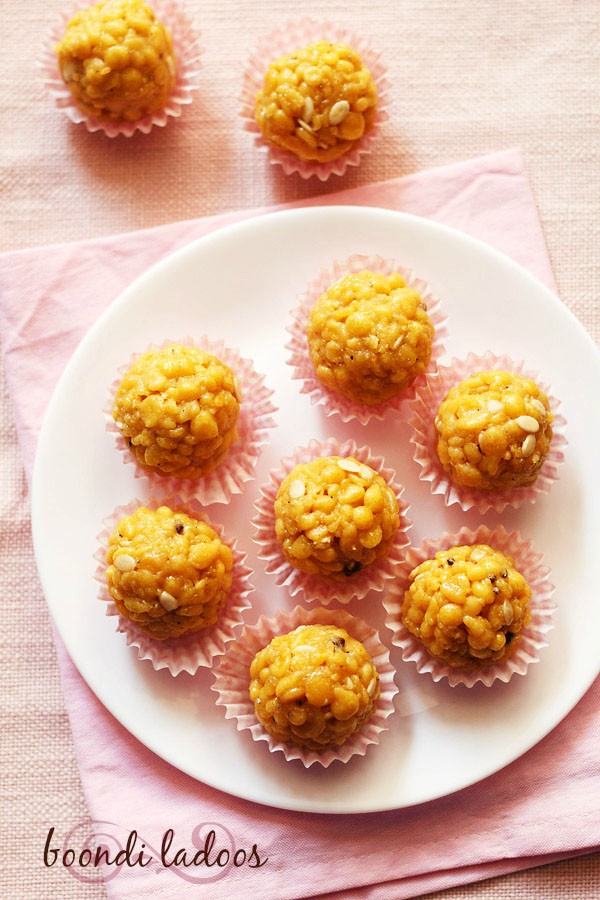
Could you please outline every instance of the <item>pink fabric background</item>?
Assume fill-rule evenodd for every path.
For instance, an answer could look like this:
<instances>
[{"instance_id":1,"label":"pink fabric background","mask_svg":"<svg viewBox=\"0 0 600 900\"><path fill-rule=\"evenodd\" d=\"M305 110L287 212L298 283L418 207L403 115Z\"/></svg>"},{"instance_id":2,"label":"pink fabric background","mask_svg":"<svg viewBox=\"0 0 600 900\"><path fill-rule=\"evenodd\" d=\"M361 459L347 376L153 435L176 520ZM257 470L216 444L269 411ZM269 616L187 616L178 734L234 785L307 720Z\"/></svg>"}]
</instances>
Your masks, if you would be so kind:
<instances>
[{"instance_id":1,"label":"pink fabric background","mask_svg":"<svg viewBox=\"0 0 600 900\"><path fill-rule=\"evenodd\" d=\"M600 10L595 0L536 0L506 4L474 4L466 0L406 0L373 5L365 0L331 0L326 17L369 33L393 71L393 118L376 153L342 181L347 188L517 144L524 149L560 293L597 339L600 335L597 295L600 187L597 143L599 74L597 62ZM249 138L236 127L240 66L258 36L293 10L281 0L242 4L227 0L210 6L191 0L187 3L204 33L203 91L181 121L147 138L110 144L69 125L48 103L32 63L36 49L63 3L32 0L27 5L12 4L3 9L4 46L0 64L0 100L5 126L0 137L1 244L4 250L100 235L235 209L323 194L339 188L339 182L323 186L285 178L251 150ZM83 886L62 870L44 870L40 855L47 828L53 823L61 836L86 816L45 608L40 605L35 580L28 578L14 591L15 572L31 572L32 563L25 484L15 438L13 415L2 376L0 468L3 486L0 514L0 591L3 598L0 636L2 709L2 759L11 776L2 788L3 828L0 879L3 895L22 898L98 898L106 895L102 885ZM597 897L598 854L448 893L454 898ZM306 0L301 11L322 18L322 4ZM454 873L458 884L478 876L467 868ZM421 889L435 890L448 882L444 874L438 882L428 879Z\"/></svg>"},{"instance_id":2,"label":"pink fabric background","mask_svg":"<svg viewBox=\"0 0 600 900\"><path fill-rule=\"evenodd\" d=\"M238 847L248 834L271 863L259 872L230 868L221 880L203 884L199 873L176 885L178 896L224 898L242 894L268 900L311 897L411 897L417 890L463 882L468 868L477 879L495 873L503 864L508 871L600 845L600 826L597 820L598 770L593 758L600 732L597 683L557 731L506 770L459 795L397 813L339 818L332 829L332 819L263 809L204 788L156 758L120 727L95 699L76 672L58 640L59 658L84 789L94 821L116 823L102 828L124 844L129 828L136 827L149 847L157 848L167 821L188 847L195 845L194 828L212 820L219 836L230 834ZM0 260L5 364L27 471L31 468L33 446L47 400L69 354L101 310L142 270L175 248L232 220L230 216L163 226L152 231L10 254ZM421 213L482 237L528 266L551 287L552 278L521 157L513 151L331 196L333 202L383 206ZM116 900L142 896L171 897L173 873L149 881L148 871L132 868L107 881L108 894ZM334 854L347 860L361 856L368 866L348 865L344 875L329 862ZM395 846L411 846L410 856L398 858ZM131 826L131 815L142 796L143 806ZM474 851L473 838L481 842Z\"/></svg>"}]
</instances>

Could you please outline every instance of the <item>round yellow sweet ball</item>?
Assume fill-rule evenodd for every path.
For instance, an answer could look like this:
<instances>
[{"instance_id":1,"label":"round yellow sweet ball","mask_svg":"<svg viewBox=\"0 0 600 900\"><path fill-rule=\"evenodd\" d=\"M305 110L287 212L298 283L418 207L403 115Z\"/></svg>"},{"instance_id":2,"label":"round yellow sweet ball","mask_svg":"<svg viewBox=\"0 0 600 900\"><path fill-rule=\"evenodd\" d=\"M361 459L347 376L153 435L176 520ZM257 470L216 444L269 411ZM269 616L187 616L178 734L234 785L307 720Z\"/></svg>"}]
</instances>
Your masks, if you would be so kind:
<instances>
[{"instance_id":1,"label":"round yellow sweet ball","mask_svg":"<svg viewBox=\"0 0 600 900\"><path fill-rule=\"evenodd\" d=\"M238 437L237 426L241 397L238 379L228 366L211 354L198 348L172 344L158 350L151 350L141 355L127 371L117 389L114 402L113 417L124 439L141 467L156 474L191 479L207 475L220 463Z\"/></svg>"},{"instance_id":2,"label":"round yellow sweet ball","mask_svg":"<svg viewBox=\"0 0 600 900\"><path fill-rule=\"evenodd\" d=\"M402 394L418 376L425 371L431 357L434 329L425 304L418 292L408 287L400 273L384 274L364 270L343 277L328 288L312 307L307 328L309 352L318 379L326 388L347 398L357 404L378 405Z\"/></svg>"},{"instance_id":3,"label":"round yellow sweet ball","mask_svg":"<svg viewBox=\"0 0 600 900\"><path fill-rule=\"evenodd\" d=\"M166 506L154 510L142 506L119 521L110 537L106 558L106 578L109 593L121 615L132 622L145 633L156 640L179 637L214 625L226 601L232 582L233 553L210 525Z\"/></svg>"},{"instance_id":4,"label":"round yellow sweet ball","mask_svg":"<svg viewBox=\"0 0 600 900\"><path fill-rule=\"evenodd\" d=\"M263 649L258 652L251 664L249 693L259 722L277 740L316 750L342 744L355 734L372 714L380 694L379 676L370 656L362 643L354 638L343 628L332 625L313 624L300 626L288 634L277 636Z\"/></svg>"},{"instance_id":5,"label":"round yellow sweet ball","mask_svg":"<svg viewBox=\"0 0 600 900\"><path fill-rule=\"evenodd\" d=\"M274 504L276 537L288 562L298 570L332 579L345 580L366 567L388 556L400 523L398 502L394 493L382 476L353 457L330 456L297 465L281 483Z\"/></svg>"},{"instance_id":6,"label":"round yellow sweet ball","mask_svg":"<svg viewBox=\"0 0 600 900\"><path fill-rule=\"evenodd\" d=\"M319 162L330 162L350 151L373 126L377 104L377 90L371 74L356 51L344 44L319 41L274 60L267 69L262 87L257 95L255 105L255 118L265 140L303 160Z\"/></svg>"},{"instance_id":7,"label":"round yellow sweet ball","mask_svg":"<svg viewBox=\"0 0 600 900\"><path fill-rule=\"evenodd\" d=\"M444 469L457 486L495 492L500 492L532 484L536 479L549 451L553 433L551 425L553 418L547 395L530 379L517 374L500 370L489 370L475 373L450 390L440 404L435 421L437 454Z\"/></svg>"},{"instance_id":8,"label":"round yellow sweet ball","mask_svg":"<svg viewBox=\"0 0 600 900\"><path fill-rule=\"evenodd\" d=\"M531 589L516 568L512 558L486 544L458 546L436 553L434 558L423 562L411 572L408 589L404 593L401 615L403 625L426 649L430 655L455 668L480 669L501 662L515 652L523 630L531 619L530 603Z\"/></svg>"},{"instance_id":9,"label":"round yellow sweet ball","mask_svg":"<svg viewBox=\"0 0 600 900\"><path fill-rule=\"evenodd\" d=\"M176 63L170 31L157 19L151 7L142 0L101 0L101 2L77 12L68 23L62 39L55 48L60 73L76 104L85 114L111 121L134 121L156 112L165 106L176 82Z\"/></svg>"}]
</instances>

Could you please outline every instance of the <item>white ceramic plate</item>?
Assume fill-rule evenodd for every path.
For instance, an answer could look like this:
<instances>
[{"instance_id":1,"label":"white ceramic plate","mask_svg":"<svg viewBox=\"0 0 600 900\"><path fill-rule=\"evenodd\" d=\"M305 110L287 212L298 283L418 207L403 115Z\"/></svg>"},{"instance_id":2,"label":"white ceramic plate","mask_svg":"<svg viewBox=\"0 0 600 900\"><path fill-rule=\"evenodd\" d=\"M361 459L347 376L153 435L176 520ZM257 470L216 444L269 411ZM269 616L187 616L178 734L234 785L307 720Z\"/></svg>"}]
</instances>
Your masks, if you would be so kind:
<instances>
[{"instance_id":1,"label":"white ceramic plate","mask_svg":"<svg viewBox=\"0 0 600 900\"><path fill-rule=\"evenodd\" d=\"M404 807L446 795L490 775L531 748L570 711L598 674L600 619L596 568L600 552L598 459L600 421L595 411L600 390L600 355L581 326L559 301L528 273L484 244L423 219L378 209L329 207L278 213L231 226L192 244L155 266L124 292L89 332L67 367L50 404L39 443L32 490L33 533L38 566L50 610L75 665L102 702L133 735L168 762L205 783L244 798L279 807L322 812L362 812ZM150 343L204 333L224 340L254 360L275 391L278 424L258 463L257 478L230 506L214 506L210 514L237 535L254 568L257 593L248 620L291 603L256 560L250 523L259 483L284 454L313 437L351 437L383 455L405 485L415 541L482 521L479 515L446 508L418 478L407 427L398 416L380 426L343 425L336 416L328 421L300 392L285 361L286 326L297 295L321 268L358 252L392 257L429 281L448 315L447 356L489 349L527 362L561 399L568 426L567 458L548 497L500 517L508 528L519 528L547 556L559 604L549 646L526 676L490 688L452 689L419 675L392 650L400 692L399 707L379 745L344 765L306 770L240 732L216 705L209 672L175 678L137 660L96 597L93 554L101 520L116 506L142 496L140 485L105 430L101 409L118 366ZM374 623L389 646L380 595L349 608Z\"/></svg>"}]
</instances>

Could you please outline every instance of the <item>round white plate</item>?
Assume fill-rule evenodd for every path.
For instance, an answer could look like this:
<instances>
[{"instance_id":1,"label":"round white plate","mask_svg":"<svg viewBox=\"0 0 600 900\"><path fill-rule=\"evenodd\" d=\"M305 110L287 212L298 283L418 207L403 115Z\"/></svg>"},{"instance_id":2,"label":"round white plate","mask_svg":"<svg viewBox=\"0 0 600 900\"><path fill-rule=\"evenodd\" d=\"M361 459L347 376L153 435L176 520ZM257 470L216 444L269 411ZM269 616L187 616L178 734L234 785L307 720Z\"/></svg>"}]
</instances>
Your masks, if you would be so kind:
<instances>
[{"instance_id":1,"label":"round white plate","mask_svg":"<svg viewBox=\"0 0 600 900\"><path fill-rule=\"evenodd\" d=\"M549 290L522 269L487 246L450 229L408 215L370 208L330 207L275 213L221 230L166 258L129 287L96 323L71 359L50 404L39 441L32 491L33 536L41 580L55 623L76 666L101 701L131 733L163 759L199 780L234 795L278 807L321 812L362 812L404 807L446 795L490 775L527 751L569 712L599 673L597 638L600 628L596 565L600 556L598 460L600 420L594 412L600 392L600 356L583 328ZM526 676L489 688L453 689L419 675L392 650L400 693L398 708L380 742L346 764L307 770L240 732L215 703L211 672L174 678L137 659L96 596L94 551L101 520L116 507L144 494L131 465L123 465L112 435L105 432L102 410L117 368L149 343L203 334L222 339L254 360L275 392L277 426L259 461L256 480L232 504L212 506L210 515L237 536L255 571L256 595L248 621L292 602L263 571L252 542L251 516L259 485L281 456L313 437L350 437L383 455L405 485L414 542L481 521L480 515L447 508L419 481L407 427L399 416L365 427L325 418L300 391L286 363L286 326L297 295L322 268L358 252L390 256L428 280L448 315L447 356L490 350L526 361L561 400L568 425L567 458L548 497L500 517L508 528L518 528L547 556L559 606L548 646ZM349 608L376 625L390 646L379 594Z\"/></svg>"}]
</instances>

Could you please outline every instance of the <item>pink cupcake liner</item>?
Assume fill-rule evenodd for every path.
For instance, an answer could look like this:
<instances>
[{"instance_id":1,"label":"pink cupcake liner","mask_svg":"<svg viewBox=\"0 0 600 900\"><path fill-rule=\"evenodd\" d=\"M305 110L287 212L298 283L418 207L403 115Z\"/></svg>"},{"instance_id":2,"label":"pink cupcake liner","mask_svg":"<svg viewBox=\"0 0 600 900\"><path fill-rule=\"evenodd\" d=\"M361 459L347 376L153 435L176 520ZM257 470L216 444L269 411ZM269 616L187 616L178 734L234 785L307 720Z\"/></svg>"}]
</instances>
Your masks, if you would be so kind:
<instances>
[{"instance_id":1,"label":"pink cupcake liner","mask_svg":"<svg viewBox=\"0 0 600 900\"><path fill-rule=\"evenodd\" d=\"M202 52L199 42L201 37L194 29L191 21L181 4L172 0L156 0L151 4L157 18L165 24L171 33L177 67L177 77L175 85L166 105L157 112L132 122L125 121L119 122L105 120L86 114L76 104L60 73L54 48L60 41L70 20L76 12L94 4L94 0L87 2L80 0L74 4L69 12L63 12L51 32L38 62L45 84L57 107L62 110L74 124L84 123L88 132L102 131L109 139L120 135L131 137L137 130L147 135L154 126L164 127L170 118L180 118L184 106L192 103L193 93L199 86L200 59Z\"/></svg>"},{"instance_id":2,"label":"pink cupcake liner","mask_svg":"<svg viewBox=\"0 0 600 900\"><path fill-rule=\"evenodd\" d=\"M241 357L237 351L226 347L222 341L210 341L206 336L193 340L188 337L178 340L166 340L159 347L151 345L145 350L159 349L173 343L197 347L214 355L230 367L239 380L243 396L238 419L238 439L215 469L203 477L188 479L160 475L142 468L129 448L112 416L115 395L124 374L142 353L133 354L127 364L120 367L115 380L111 386L104 414L107 431L115 435L118 449L124 454L123 459L124 463L135 465L135 477L145 480L154 491L179 494L184 500L196 499L204 505L228 502L232 496L240 494L244 485L255 477L254 469L262 448L267 442L267 430L276 426L272 416L277 409L270 400L274 392L265 386L265 377L255 371L252 361Z\"/></svg>"},{"instance_id":3,"label":"pink cupcake liner","mask_svg":"<svg viewBox=\"0 0 600 900\"><path fill-rule=\"evenodd\" d=\"M143 501L136 499L124 506L117 507L112 514L103 520L103 527L98 537L99 546L93 558L98 562L95 577L100 586L98 596L106 605L106 615L118 617L117 632L125 635L127 645L136 650L138 659L150 661L155 670L168 669L173 676L186 672L192 675L201 667L210 667L214 659L225 653L227 644L235 639L237 630L242 626L242 613L251 606L250 595L255 590L250 581L253 573L245 564L246 554L237 549L236 541L228 538L222 526L209 520L198 503L185 503L180 496L153 497ZM121 616L109 593L106 581L106 553L108 549L110 536L120 520L142 506L154 509L167 505L194 518L208 523L233 552L233 575L232 584L225 604L216 623L211 627L181 637L164 640L154 640L130 621Z\"/></svg>"},{"instance_id":4,"label":"pink cupcake liner","mask_svg":"<svg viewBox=\"0 0 600 900\"><path fill-rule=\"evenodd\" d=\"M420 467L419 479L430 483L432 494L441 494L447 507L457 503L464 512L474 507L483 515L490 509L500 513L507 507L518 508L526 501L534 501L541 495L548 493L551 485L558 477L557 468L564 459L564 453L567 443L565 435L566 420L558 410L560 403L550 392L548 386L541 381L537 373L526 370L523 363L512 361L509 357L496 355L488 351L483 357L471 353L465 360L453 359L450 365L437 367L417 389L415 397L409 402L411 413L409 424L413 429L411 441L415 446L414 458ZM436 453L436 435L434 422L440 403L450 389L476 371L499 369L513 372L534 380L547 395L554 418L552 425L554 434L548 455L534 484L529 486L517 487L499 494L454 485L443 468Z\"/></svg>"},{"instance_id":5,"label":"pink cupcake liner","mask_svg":"<svg viewBox=\"0 0 600 900\"><path fill-rule=\"evenodd\" d=\"M402 660L416 664L417 672L429 674L436 683L446 677L451 688L460 685L471 687L479 682L488 687L496 681L507 682L516 674L525 675L530 665L539 661L539 652L549 644L545 637L553 627L552 618L556 605L552 598L555 588L549 581L550 569L542 564L543 554L534 550L531 542L523 539L519 532L509 532L500 524L492 530L482 524L475 532L465 526L456 534L445 533L437 540L425 539L420 547L410 547L394 581L383 601L387 613L386 625L393 633L392 643L402 649ZM405 628L401 620L401 612L404 595L409 583L410 573L425 560L433 558L436 552L456 546L477 544L484 543L512 557L516 568L523 576L533 592L530 604L532 622L522 631L518 647L506 661L478 670L460 670L449 666L429 654L422 644Z\"/></svg>"},{"instance_id":6,"label":"pink cupcake liner","mask_svg":"<svg viewBox=\"0 0 600 900\"><path fill-rule=\"evenodd\" d=\"M408 531L413 526L407 516L408 505L400 498L405 488L395 481L395 471L385 466L383 458L373 455L368 447L357 447L354 441L348 440L341 444L332 437L323 443L313 439L307 447L296 448L291 456L282 459L279 468L269 472L269 482L260 487L260 498L255 504L258 514L252 521L256 529L254 540L259 546L258 558L266 562L265 571L274 575L276 584L286 587L291 597L297 596L304 602L328 605L334 601L345 605L354 599L363 599L370 591L381 592L394 577L403 557L403 549L409 544ZM400 516L400 525L388 557L371 565L342 581L333 580L309 574L294 568L285 557L275 535L274 504L280 483L296 465L319 457L332 455L344 457L352 456L372 469L382 476L397 498Z\"/></svg>"},{"instance_id":7,"label":"pink cupcake liner","mask_svg":"<svg viewBox=\"0 0 600 900\"><path fill-rule=\"evenodd\" d=\"M419 293L427 306L427 310L435 330L431 358L427 369L432 370L444 352L443 339L447 336L446 317L440 307L439 300L432 294L428 284L409 269L397 265L394 259L384 259L380 256L355 254L343 262L335 261L330 269L323 269L299 299L299 304L292 312L292 323L287 329L292 339L284 346L292 352L287 361L293 368L292 378L302 382L301 393L309 395L312 404L320 406L327 416L338 414L344 423L354 419L365 425L372 420L381 420L390 412L398 413L405 402L413 399L419 386L425 384L426 372L417 377L400 396L375 406L357 404L342 395L329 390L317 378L309 353L307 331L311 309L323 293L333 284L347 274L359 272L366 269L387 275L397 272L405 279L406 285Z\"/></svg>"},{"instance_id":8,"label":"pink cupcake liner","mask_svg":"<svg viewBox=\"0 0 600 900\"><path fill-rule=\"evenodd\" d=\"M378 743L382 732L388 728L388 718L394 711L394 699L398 691L394 680L395 674L388 649L381 642L377 631L361 619L350 615L341 609L314 608L310 610L298 606L290 611L279 610L274 618L261 617L254 626L245 626L239 640L230 646L215 670L215 680L211 688L219 695L216 704L224 707L226 719L236 719L238 731L249 730L254 741L266 741L271 752L282 752L287 760L298 759L307 768L317 763L326 768L336 761L345 763L355 755L363 756L370 745ZM288 633L299 626L316 623L344 627L351 636L363 643L380 675L380 696L373 714L360 730L341 746L315 751L278 741L266 731L255 716L254 705L249 696L250 666L255 655L277 635Z\"/></svg>"},{"instance_id":9,"label":"pink cupcake liner","mask_svg":"<svg viewBox=\"0 0 600 900\"><path fill-rule=\"evenodd\" d=\"M386 76L387 71L380 59L380 54L373 50L368 40L329 22L318 22L309 18L288 22L262 38L257 48L250 58L244 76L241 98L241 115L244 122L244 129L253 135L255 145L259 150L268 154L270 164L281 166L286 175L297 173L303 180L315 176L324 183L331 175L343 175L348 167L358 166L363 155L369 154L382 124L389 119L388 111L390 82ZM265 141L254 117L255 96L262 87L265 74L271 62L281 56L324 39L347 44L358 52L364 64L369 70L377 88L378 100L376 117L372 129L347 153L332 162L323 163L301 160L294 155Z\"/></svg>"}]
</instances>

